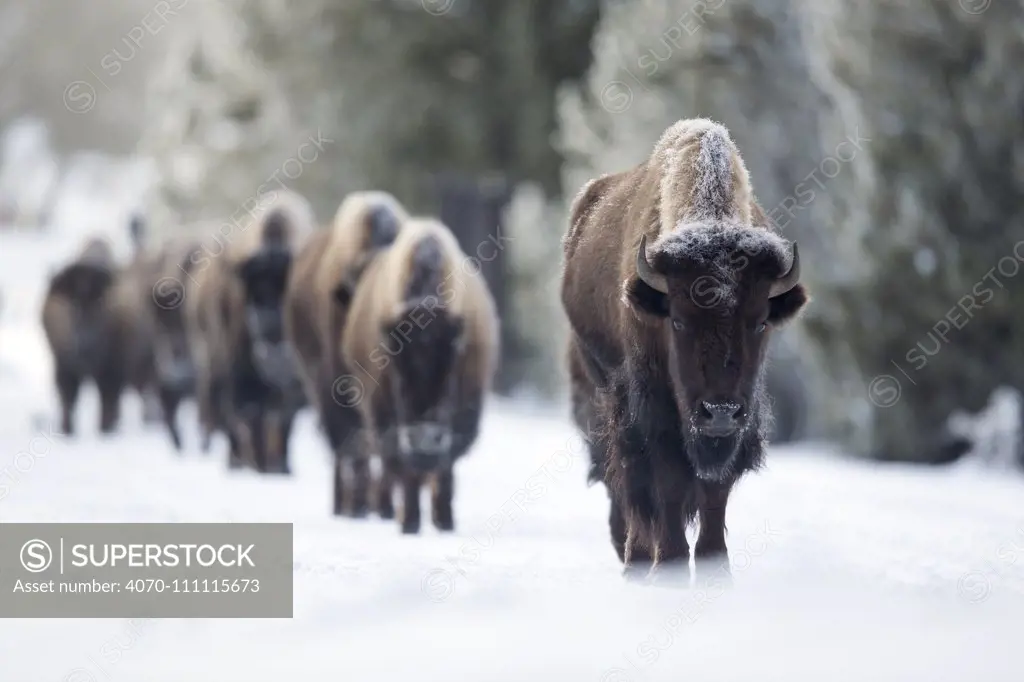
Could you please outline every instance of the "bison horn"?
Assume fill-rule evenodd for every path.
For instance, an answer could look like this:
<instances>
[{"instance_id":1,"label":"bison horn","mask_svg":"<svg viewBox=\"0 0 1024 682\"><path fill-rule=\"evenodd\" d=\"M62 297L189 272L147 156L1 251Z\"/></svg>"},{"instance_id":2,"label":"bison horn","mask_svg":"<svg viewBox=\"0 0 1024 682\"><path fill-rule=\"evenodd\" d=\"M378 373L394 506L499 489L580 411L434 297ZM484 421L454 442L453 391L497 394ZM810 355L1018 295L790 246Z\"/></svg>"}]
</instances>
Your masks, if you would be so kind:
<instances>
[{"instance_id":1,"label":"bison horn","mask_svg":"<svg viewBox=\"0 0 1024 682\"><path fill-rule=\"evenodd\" d=\"M786 293L793 289L799 281L800 273L800 266L798 248L794 241L792 249L792 261L788 272L780 277L772 283L769 293L769 297L773 298Z\"/></svg>"},{"instance_id":2,"label":"bison horn","mask_svg":"<svg viewBox=\"0 0 1024 682\"><path fill-rule=\"evenodd\" d=\"M642 235L637 253L636 262L637 274L642 281L650 287L663 294L668 294L668 289L667 282L665 276L655 271L647 259L646 246L646 235Z\"/></svg>"}]
</instances>

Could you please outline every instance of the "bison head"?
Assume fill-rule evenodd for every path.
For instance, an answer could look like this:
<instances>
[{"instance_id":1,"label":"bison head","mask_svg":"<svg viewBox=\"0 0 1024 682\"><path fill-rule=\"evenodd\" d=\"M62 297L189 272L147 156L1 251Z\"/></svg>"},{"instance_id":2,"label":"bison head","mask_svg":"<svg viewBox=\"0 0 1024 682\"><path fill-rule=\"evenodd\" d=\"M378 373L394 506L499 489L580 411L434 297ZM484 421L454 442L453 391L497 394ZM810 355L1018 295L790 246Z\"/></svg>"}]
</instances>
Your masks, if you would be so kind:
<instances>
[{"instance_id":1,"label":"bison head","mask_svg":"<svg viewBox=\"0 0 1024 682\"><path fill-rule=\"evenodd\" d=\"M428 471L444 463L450 457L453 440L453 422L458 386L460 358L465 348L465 319L437 306L437 298L428 298L421 301L408 302L394 319L382 325L381 332L384 338L381 348L390 356L389 376L397 439L398 455L414 468Z\"/></svg>"},{"instance_id":2,"label":"bison head","mask_svg":"<svg viewBox=\"0 0 1024 682\"><path fill-rule=\"evenodd\" d=\"M84 310L95 308L102 302L108 290L114 282L115 274L112 268L105 264L96 263L85 261L79 261L68 266L55 275L51 282L50 288L52 293L63 297L69 301L77 308Z\"/></svg>"},{"instance_id":3,"label":"bison head","mask_svg":"<svg viewBox=\"0 0 1024 682\"><path fill-rule=\"evenodd\" d=\"M298 386L297 368L291 347L285 337L283 304L292 258L291 252L284 248L263 248L237 266L237 274L242 281L245 292L245 326L251 343L253 363L262 378L268 383L282 389L290 391Z\"/></svg>"},{"instance_id":4,"label":"bison head","mask_svg":"<svg viewBox=\"0 0 1024 682\"><path fill-rule=\"evenodd\" d=\"M335 302L344 307L350 304L355 294L355 290L364 271L374 259L393 244L401 227L401 219L389 206L377 205L368 208L362 227L361 251L350 266L344 272L332 295Z\"/></svg>"},{"instance_id":5,"label":"bison head","mask_svg":"<svg viewBox=\"0 0 1024 682\"><path fill-rule=\"evenodd\" d=\"M80 261L67 266L55 275L50 284L51 295L63 298L70 304L74 317L74 336L72 340L77 361L85 363L89 362L101 352L106 342L106 324L105 303L107 295L115 281L115 272L109 265L85 261Z\"/></svg>"},{"instance_id":6,"label":"bison head","mask_svg":"<svg viewBox=\"0 0 1024 682\"><path fill-rule=\"evenodd\" d=\"M767 229L716 225L690 225L666 234L648 251L645 237L640 240L635 259L636 274L626 282L626 299L643 315L653 316L658 329L658 346L663 349L688 456L698 476L717 481L729 477L743 443L761 440L771 418L763 387L763 367L770 334L796 315L809 300L800 280L800 263L798 250Z\"/></svg>"}]
</instances>

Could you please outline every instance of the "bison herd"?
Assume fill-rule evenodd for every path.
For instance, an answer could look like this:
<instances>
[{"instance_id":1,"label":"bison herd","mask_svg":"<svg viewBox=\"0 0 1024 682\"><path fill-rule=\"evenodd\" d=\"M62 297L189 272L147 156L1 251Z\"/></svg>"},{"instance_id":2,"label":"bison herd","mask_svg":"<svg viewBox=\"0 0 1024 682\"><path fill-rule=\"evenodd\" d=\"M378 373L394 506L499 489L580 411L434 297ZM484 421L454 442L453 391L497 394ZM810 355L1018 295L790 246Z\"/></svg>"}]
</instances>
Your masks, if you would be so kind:
<instances>
[{"instance_id":1,"label":"bison herd","mask_svg":"<svg viewBox=\"0 0 1024 682\"><path fill-rule=\"evenodd\" d=\"M136 249L130 264L117 266L106 242L95 240L50 280L42 323L52 351L64 433L74 433L74 408L81 383L91 379L100 391L100 431L110 433L118 424L120 394L131 387L158 409L175 448L182 449L175 411L185 396L196 398L204 452L217 431L229 441L229 466L288 474L291 425L299 409L312 408L333 456L333 514L394 518L396 492L402 533L420 531L420 487L431 484L433 525L441 531L453 530L453 465L474 443L498 359L498 320L492 295L448 228L436 220L412 216L386 192L355 192L344 199L329 226L320 230L306 200L284 190L263 197L250 226L227 239L174 240L150 249L138 221L130 226ZM762 464L771 414L764 387L764 363L769 335L795 317L807 303L796 246L779 237L755 198L744 162L727 130L710 120L690 118L664 132L649 158L634 169L588 181L572 204L564 247L562 303L570 324L568 358L574 420L588 440L592 481L604 481L611 499L609 525L612 543L629 576L688 576L688 527L699 520L694 557L727 567L725 509L735 481Z\"/></svg>"},{"instance_id":2,"label":"bison herd","mask_svg":"<svg viewBox=\"0 0 1024 682\"><path fill-rule=\"evenodd\" d=\"M432 521L439 530L452 531L453 465L475 442L484 401L497 366L498 321L492 295L448 228L436 220L410 216L394 197L382 192L357 192L345 198L328 228L319 229L307 200L284 189L265 196L245 228L205 240L173 239L150 249L138 219L130 224L135 252L126 266L117 264L107 241L91 238L78 256L51 277L43 306L42 323L53 357L63 433L75 434L75 407L82 382L93 381L100 395L100 432L116 430L122 392L132 388L157 409L176 450L183 449L176 413L182 398L195 397L204 452L217 432L228 440L228 468L249 468L262 473L290 474L289 441L295 415L307 405L315 411L334 459L334 514L362 518L374 510L386 519L396 516L391 493L402 489L401 528L404 533L420 532L420 487L433 485ZM371 475L373 456L382 462L375 481Z\"/></svg>"}]
</instances>

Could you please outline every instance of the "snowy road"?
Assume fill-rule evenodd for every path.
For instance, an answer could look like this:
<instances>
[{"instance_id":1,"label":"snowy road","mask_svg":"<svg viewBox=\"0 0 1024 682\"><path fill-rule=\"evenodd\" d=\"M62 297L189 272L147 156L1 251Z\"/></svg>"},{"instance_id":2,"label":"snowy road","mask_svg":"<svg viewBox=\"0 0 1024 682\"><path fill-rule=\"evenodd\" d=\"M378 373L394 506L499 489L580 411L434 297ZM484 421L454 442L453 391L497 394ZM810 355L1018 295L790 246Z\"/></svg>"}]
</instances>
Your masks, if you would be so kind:
<instances>
[{"instance_id":1,"label":"snowy road","mask_svg":"<svg viewBox=\"0 0 1024 682\"><path fill-rule=\"evenodd\" d=\"M0 521L282 521L295 523L295 606L292 620L0 620L0 682L109 682L389 680L552 680L606 682L672 680L1020 680L1019 640L1024 614L1024 479L976 470L925 470L850 462L811 446L773 450L767 471L742 481L730 505L729 524L735 586L729 590L677 590L624 584L606 533L607 501L603 487L586 488L582 445L560 412L532 413L520 405L492 402L478 446L457 470L456 535L443 537L428 527L421 537L401 537L394 522L331 519L327 452L307 416L298 428L294 477L288 479L225 471L223 451L204 458L190 429L190 452L179 459L160 432L141 429L137 404L128 405L123 434L105 441L94 434L95 396L89 391L81 418L83 437L71 443L49 433L33 416L54 414L47 359L36 328L41 254L29 240L0 257L0 278L7 302L0 326Z\"/></svg>"}]
</instances>

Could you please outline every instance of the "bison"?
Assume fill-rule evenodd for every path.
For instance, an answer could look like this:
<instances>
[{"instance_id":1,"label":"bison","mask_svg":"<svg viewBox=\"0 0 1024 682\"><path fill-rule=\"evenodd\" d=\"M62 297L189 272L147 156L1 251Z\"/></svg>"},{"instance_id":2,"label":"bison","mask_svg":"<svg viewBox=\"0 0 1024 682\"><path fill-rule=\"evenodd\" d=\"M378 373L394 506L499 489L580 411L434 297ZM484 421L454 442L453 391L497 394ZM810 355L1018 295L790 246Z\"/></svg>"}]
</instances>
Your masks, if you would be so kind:
<instances>
[{"instance_id":1,"label":"bison","mask_svg":"<svg viewBox=\"0 0 1024 682\"><path fill-rule=\"evenodd\" d=\"M452 502L454 485L453 467L476 440L484 399L492 382L498 355L498 322L494 301L477 267L476 272L449 229L435 219L409 219L393 243L367 266L351 300L349 316L341 341L344 360L362 397L356 404L369 438L364 442L381 455L384 467L381 503L387 510L391 505L392 483L399 482L403 492L401 531L408 534L420 532L420 488L425 481L433 479L432 520L438 531L454 529Z\"/></svg>"},{"instance_id":2,"label":"bison","mask_svg":"<svg viewBox=\"0 0 1024 682\"><path fill-rule=\"evenodd\" d=\"M292 350L284 336L283 305L286 283L295 256L315 230L312 208L304 198L291 192L277 191L254 215L254 222L242 231L225 235L226 244L214 238L190 257L189 275L185 293L185 314L190 346L197 371L197 393L206 449L213 431L224 430L230 443L229 468L252 467L261 472L290 473L288 446L293 418L305 402Z\"/></svg>"},{"instance_id":3,"label":"bison","mask_svg":"<svg viewBox=\"0 0 1024 682\"><path fill-rule=\"evenodd\" d=\"M705 118L679 121L661 136L649 159L630 170L589 181L572 203L569 229L563 241L565 263L561 296L571 327L569 354L574 419L591 443L592 478L604 478L611 499L610 524L612 542L628 577L665 574L687 576L690 549L684 531L697 518L701 524L694 551L696 559L714 561L727 570L726 507L732 487L740 477L762 465L770 411L764 388L764 359L770 335L798 314L810 298L800 281L799 253L775 232L754 197L745 165L726 128Z\"/></svg>"},{"instance_id":4,"label":"bison","mask_svg":"<svg viewBox=\"0 0 1024 682\"><path fill-rule=\"evenodd\" d=\"M191 352L184 311L185 286L201 253L201 243L194 239L173 239L160 247L148 260L145 278L140 284L139 291L145 298L146 313L151 317L154 378L159 398L163 422L176 450L181 451L182 441L177 422L177 412L181 401L195 393L196 371Z\"/></svg>"},{"instance_id":5,"label":"bison","mask_svg":"<svg viewBox=\"0 0 1024 682\"><path fill-rule=\"evenodd\" d=\"M340 340L346 323L348 307L362 272L381 251L391 245L408 215L398 201L387 192L352 192L339 206L331 227L314 235L299 255L291 272L285 307L286 332L298 355L307 397L316 410L334 458L334 514L361 517L368 513L369 464L367 460L348 456L361 434L361 420L355 404L359 396L344 378L349 376L341 356ZM349 502L342 499L342 479L348 466L359 483L354 496Z\"/></svg>"},{"instance_id":6,"label":"bison","mask_svg":"<svg viewBox=\"0 0 1024 682\"><path fill-rule=\"evenodd\" d=\"M151 384L152 374L144 317L139 315L125 271L116 264L110 244L99 237L88 241L78 256L51 278L43 304L42 325L54 359L55 381L61 405L61 429L65 434L74 435L74 412L82 383L91 379L98 389L101 405L99 431L110 434L117 426L120 415L120 399L123 391L129 384L143 394Z\"/></svg>"}]
</instances>

